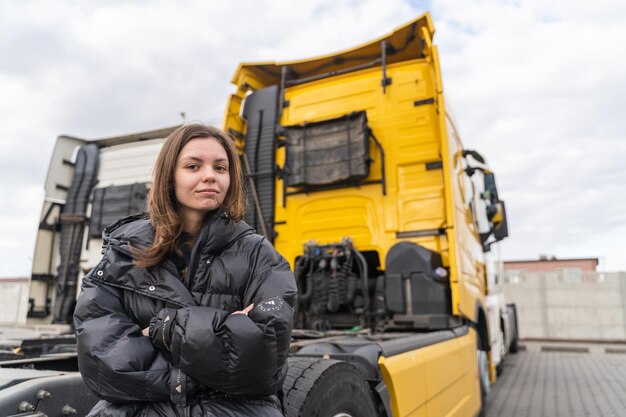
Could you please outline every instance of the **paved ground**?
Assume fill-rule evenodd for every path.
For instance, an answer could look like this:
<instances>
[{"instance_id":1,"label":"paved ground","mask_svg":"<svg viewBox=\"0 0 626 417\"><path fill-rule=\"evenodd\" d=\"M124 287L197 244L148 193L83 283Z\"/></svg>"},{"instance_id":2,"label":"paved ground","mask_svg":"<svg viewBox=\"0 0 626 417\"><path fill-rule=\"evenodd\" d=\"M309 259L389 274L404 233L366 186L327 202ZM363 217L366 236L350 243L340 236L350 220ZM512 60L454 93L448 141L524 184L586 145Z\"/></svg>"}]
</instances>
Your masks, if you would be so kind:
<instances>
[{"instance_id":1,"label":"paved ground","mask_svg":"<svg viewBox=\"0 0 626 417\"><path fill-rule=\"evenodd\" d=\"M487 417L547 417L612 416L619 417L626 416L626 345L603 345L526 342L519 353L510 355L506 361L501 375L489 394L487 401Z\"/></svg>"}]
</instances>

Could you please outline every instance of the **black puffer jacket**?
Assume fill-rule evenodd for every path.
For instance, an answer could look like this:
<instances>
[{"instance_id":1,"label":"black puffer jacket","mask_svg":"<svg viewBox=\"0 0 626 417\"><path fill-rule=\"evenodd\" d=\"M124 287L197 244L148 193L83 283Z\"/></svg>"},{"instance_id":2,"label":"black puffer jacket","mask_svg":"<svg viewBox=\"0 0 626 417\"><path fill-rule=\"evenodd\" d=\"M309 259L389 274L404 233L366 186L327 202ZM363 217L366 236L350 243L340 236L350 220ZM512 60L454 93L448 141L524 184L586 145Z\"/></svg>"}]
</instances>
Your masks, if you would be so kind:
<instances>
[{"instance_id":1,"label":"black puffer jacket","mask_svg":"<svg viewBox=\"0 0 626 417\"><path fill-rule=\"evenodd\" d=\"M141 268L133 267L129 244L135 247L148 246L152 241L154 232L147 219L136 215L119 221L104 231L104 258L84 279L74 318L78 344L79 369L87 386L101 398L115 404L100 403L91 415L121 416L146 415L241 416L245 415L270 416L280 415L276 394L280 390L286 371L286 361L292 325L293 308L297 291L293 275L288 264L263 237L254 234L252 228L243 222L231 222L220 211L209 215L196 239L186 277L180 278L172 261L167 260L155 267ZM230 315L252 303L256 305L248 315ZM150 337L142 336L142 329L150 326Z\"/></svg>"}]
</instances>

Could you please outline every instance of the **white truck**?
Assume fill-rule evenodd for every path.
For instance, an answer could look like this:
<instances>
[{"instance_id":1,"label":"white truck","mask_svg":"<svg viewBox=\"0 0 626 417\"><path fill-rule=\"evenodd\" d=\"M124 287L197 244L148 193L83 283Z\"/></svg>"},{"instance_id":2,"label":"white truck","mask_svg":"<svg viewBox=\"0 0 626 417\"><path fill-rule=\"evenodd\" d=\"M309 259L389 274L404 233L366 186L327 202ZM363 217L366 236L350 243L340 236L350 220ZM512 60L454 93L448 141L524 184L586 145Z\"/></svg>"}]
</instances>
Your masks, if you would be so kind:
<instances>
[{"instance_id":1,"label":"white truck","mask_svg":"<svg viewBox=\"0 0 626 417\"><path fill-rule=\"evenodd\" d=\"M510 353L516 353L518 350L518 336L517 313L515 304L507 304L503 290L503 283L504 273L498 245L494 250L492 245L492 252L487 257L487 267L488 293L486 297L486 301L488 312L488 319L490 323L491 355L492 362L498 374L502 372L506 356Z\"/></svg>"},{"instance_id":2,"label":"white truck","mask_svg":"<svg viewBox=\"0 0 626 417\"><path fill-rule=\"evenodd\" d=\"M484 253L487 283L486 303L489 328L491 363L491 381L495 380L493 373L500 374L503 369L504 361L508 353L516 353L518 348L518 336L517 313L515 304L507 304L503 290L504 269L500 251L500 242L495 242L492 238L488 238L484 245ZM489 201L499 201L494 175L488 167L483 156L475 151L466 151L466 164L465 169L468 175L465 179L467 183L465 189L473 191L473 198L469 198L474 210L487 210L487 218L476 216L478 234L488 236L491 232L489 222L484 220L494 220L499 214L489 212L487 205Z\"/></svg>"}]
</instances>

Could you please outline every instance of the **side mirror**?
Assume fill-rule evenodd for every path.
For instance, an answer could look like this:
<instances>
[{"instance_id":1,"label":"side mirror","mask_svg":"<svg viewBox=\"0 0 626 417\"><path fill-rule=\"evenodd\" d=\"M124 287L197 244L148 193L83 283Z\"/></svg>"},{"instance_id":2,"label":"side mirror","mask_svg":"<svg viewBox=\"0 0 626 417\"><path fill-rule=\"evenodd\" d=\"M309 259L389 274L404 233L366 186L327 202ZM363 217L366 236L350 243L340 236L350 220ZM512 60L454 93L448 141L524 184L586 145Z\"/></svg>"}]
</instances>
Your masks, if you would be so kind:
<instances>
[{"instance_id":1,"label":"side mirror","mask_svg":"<svg viewBox=\"0 0 626 417\"><path fill-rule=\"evenodd\" d=\"M507 237L508 237L508 226L505 205L504 201L499 201L499 216L495 216L493 220L494 224L494 236L496 241L500 241Z\"/></svg>"},{"instance_id":2,"label":"side mirror","mask_svg":"<svg viewBox=\"0 0 626 417\"><path fill-rule=\"evenodd\" d=\"M493 226L488 232L480 234L480 238L483 245L483 252L488 252L491 244L502 240L508 236L508 226L504 200L498 202L487 207L487 212L493 225ZM494 235L494 240L490 240L490 236ZM491 209L493 211L493 215L489 215Z\"/></svg>"},{"instance_id":3,"label":"side mirror","mask_svg":"<svg viewBox=\"0 0 626 417\"><path fill-rule=\"evenodd\" d=\"M500 216L497 215L501 214L501 207L499 203L493 204L489 204L486 208L487 219L495 224Z\"/></svg>"},{"instance_id":4,"label":"side mirror","mask_svg":"<svg viewBox=\"0 0 626 417\"><path fill-rule=\"evenodd\" d=\"M485 190L484 194L492 203L496 204L499 202L497 189L495 179L495 175L490 172L484 172L484 190Z\"/></svg>"}]
</instances>

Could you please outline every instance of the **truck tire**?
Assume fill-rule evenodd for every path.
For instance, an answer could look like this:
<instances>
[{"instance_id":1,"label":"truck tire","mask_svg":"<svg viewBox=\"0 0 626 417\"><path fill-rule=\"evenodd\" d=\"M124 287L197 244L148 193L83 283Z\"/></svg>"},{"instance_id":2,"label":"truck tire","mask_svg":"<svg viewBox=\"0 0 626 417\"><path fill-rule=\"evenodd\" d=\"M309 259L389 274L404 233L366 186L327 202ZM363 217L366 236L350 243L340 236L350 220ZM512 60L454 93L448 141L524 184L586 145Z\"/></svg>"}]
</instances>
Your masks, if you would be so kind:
<instances>
[{"instance_id":1,"label":"truck tire","mask_svg":"<svg viewBox=\"0 0 626 417\"><path fill-rule=\"evenodd\" d=\"M518 332L514 331L514 335L509 348L509 352L512 353L518 353L518 348L519 350L518 343L518 338L517 333Z\"/></svg>"},{"instance_id":2,"label":"truck tire","mask_svg":"<svg viewBox=\"0 0 626 417\"><path fill-rule=\"evenodd\" d=\"M480 389L480 395L481 407L479 412L478 417L485 417L486 413L486 398L490 390L489 369L489 365L488 361L487 352L482 350L477 350L478 373Z\"/></svg>"},{"instance_id":3,"label":"truck tire","mask_svg":"<svg viewBox=\"0 0 626 417\"><path fill-rule=\"evenodd\" d=\"M374 417L378 416L370 388L365 380L354 366L346 362L328 359L297 357L291 357L288 361L288 374L283 386L285 411L287 417Z\"/></svg>"},{"instance_id":4,"label":"truck tire","mask_svg":"<svg viewBox=\"0 0 626 417\"><path fill-rule=\"evenodd\" d=\"M512 327L511 331L513 335L509 349L509 353L517 353L519 348L518 345L518 337L519 333L517 315L517 310L515 304L507 304L507 307L512 316Z\"/></svg>"},{"instance_id":5,"label":"truck tire","mask_svg":"<svg viewBox=\"0 0 626 417\"><path fill-rule=\"evenodd\" d=\"M484 350L480 337L477 337L477 352L476 350L479 383L480 391L480 401L481 405L478 417L486 417L486 398L490 391L490 384L491 386L489 371L489 362L487 350Z\"/></svg>"}]
</instances>

